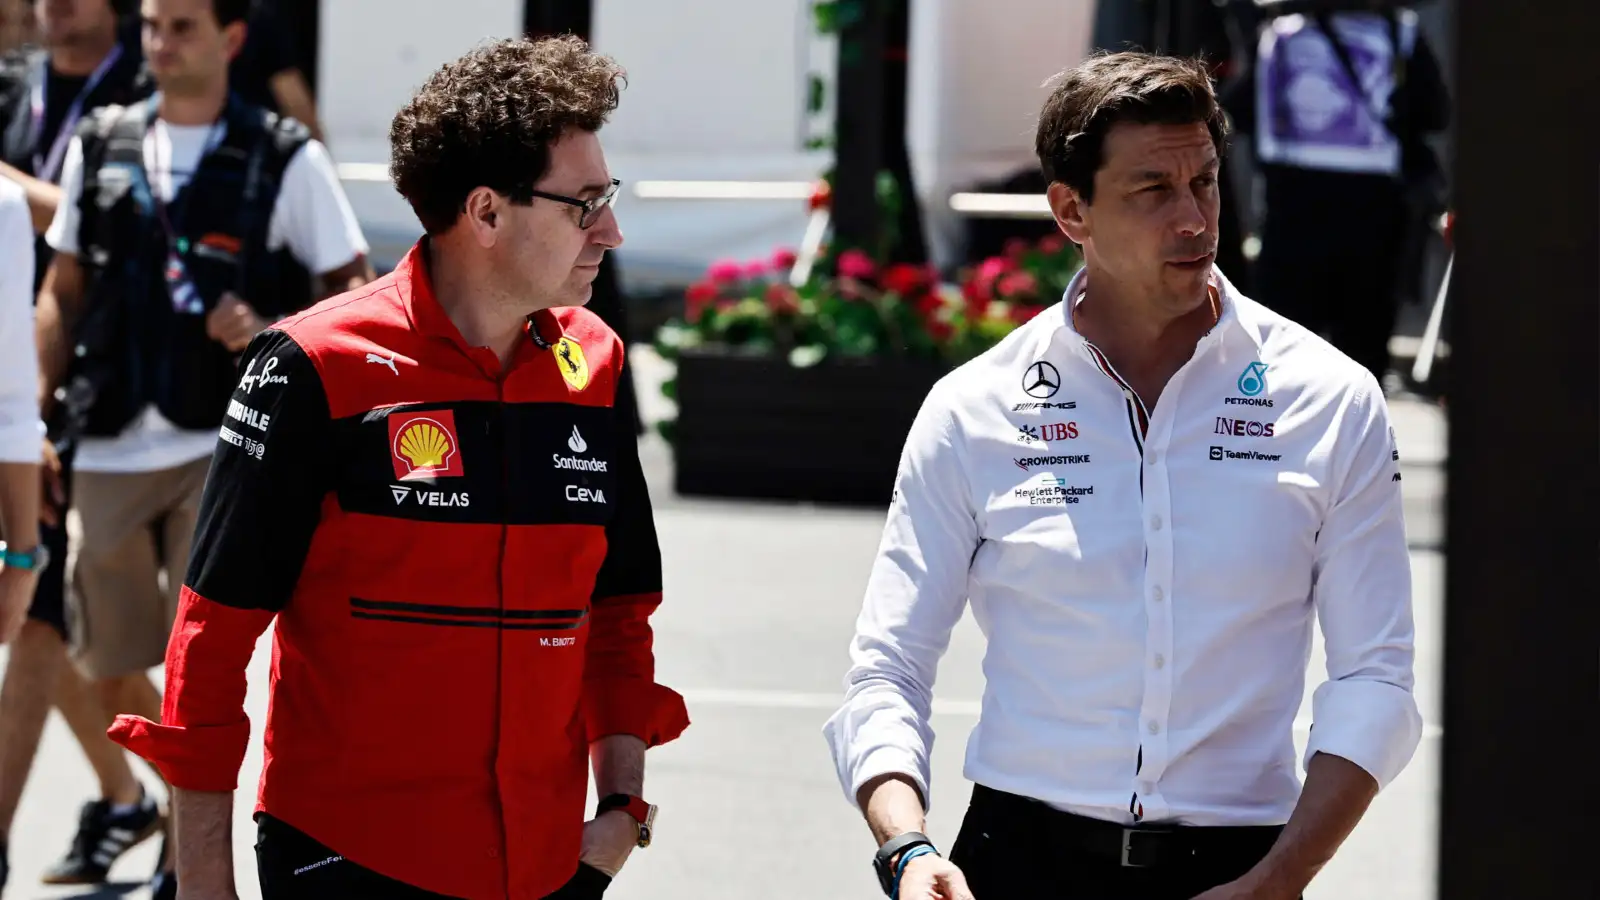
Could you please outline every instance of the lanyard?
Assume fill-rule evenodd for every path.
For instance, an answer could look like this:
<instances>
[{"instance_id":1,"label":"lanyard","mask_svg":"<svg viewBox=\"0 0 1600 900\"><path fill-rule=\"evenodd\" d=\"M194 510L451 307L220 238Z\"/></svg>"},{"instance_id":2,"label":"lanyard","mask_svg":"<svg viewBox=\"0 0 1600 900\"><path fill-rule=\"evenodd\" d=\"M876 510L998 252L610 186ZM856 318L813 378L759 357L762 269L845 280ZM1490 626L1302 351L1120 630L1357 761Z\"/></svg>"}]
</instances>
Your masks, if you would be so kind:
<instances>
[{"instance_id":1,"label":"lanyard","mask_svg":"<svg viewBox=\"0 0 1600 900\"><path fill-rule=\"evenodd\" d=\"M182 255L188 252L188 241L179 232L169 211L168 201L163 201L147 171L146 184L155 214L161 225L170 245ZM211 126L185 187L192 185L200 167L206 158L221 142L227 130L227 108L220 118ZM148 100L150 113L147 125L147 137L151 142L151 160L156 171L163 171L161 141L154 136L153 130L161 97L157 94ZM171 136L169 131L166 152L166 165L164 169L173 199L180 192L176 184L175 159L171 151Z\"/></svg>"},{"instance_id":2,"label":"lanyard","mask_svg":"<svg viewBox=\"0 0 1600 900\"><path fill-rule=\"evenodd\" d=\"M54 137L48 155L39 152L46 111L46 88L48 81L47 61L43 56L39 59L35 82L30 100L30 145L34 147L34 176L53 184L58 177L68 144L82 115L84 103L123 54L123 47L117 43L95 69L72 102Z\"/></svg>"}]
</instances>

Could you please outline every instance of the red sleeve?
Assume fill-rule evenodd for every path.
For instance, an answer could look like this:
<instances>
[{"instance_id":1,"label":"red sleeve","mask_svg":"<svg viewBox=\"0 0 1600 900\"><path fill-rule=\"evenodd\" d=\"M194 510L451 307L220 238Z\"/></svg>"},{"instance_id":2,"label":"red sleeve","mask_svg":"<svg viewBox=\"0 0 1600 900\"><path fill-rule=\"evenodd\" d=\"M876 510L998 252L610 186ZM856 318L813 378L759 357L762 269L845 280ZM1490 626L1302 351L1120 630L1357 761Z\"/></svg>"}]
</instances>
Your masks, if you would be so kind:
<instances>
[{"instance_id":1,"label":"red sleeve","mask_svg":"<svg viewBox=\"0 0 1600 900\"><path fill-rule=\"evenodd\" d=\"M157 724L138 716L118 715L109 733L113 740L155 765L169 785L197 791L233 792L250 735L250 724L243 710L246 682L245 672L257 639L275 616L271 611L232 608L203 598L186 586L182 589L178 611L165 662L166 681L162 720L170 725Z\"/></svg>"},{"instance_id":2,"label":"red sleeve","mask_svg":"<svg viewBox=\"0 0 1600 900\"><path fill-rule=\"evenodd\" d=\"M690 723L685 703L678 693L655 682L652 628L649 619L661 603L661 559L648 490L639 459L634 423L622 415L614 416L618 469L617 509L607 528L607 554L596 579L587 644L584 692L584 708L589 742L611 734L633 734L652 747L676 739ZM619 363L619 378L631 376ZM619 361L622 352L619 340L616 350Z\"/></svg>"},{"instance_id":3,"label":"red sleeve","mask_svg":"<svg viewBox=\"0 0 1600 900\"><path fill-rule=\"evenodd\" d=\"M165 659L166 685L161 724L133 716L118 716L109 732L113 740L152 763L170 784L193 791L234 791L251 730L243 709L247 667L258 639L292 595L317 525L328 482L324 461L330 420L325 392L312 361L294 340L282 332L268 331L257 337L245 354L244 369L225 416L203 494L188 569Z\"/></svg>"}]
</instances>

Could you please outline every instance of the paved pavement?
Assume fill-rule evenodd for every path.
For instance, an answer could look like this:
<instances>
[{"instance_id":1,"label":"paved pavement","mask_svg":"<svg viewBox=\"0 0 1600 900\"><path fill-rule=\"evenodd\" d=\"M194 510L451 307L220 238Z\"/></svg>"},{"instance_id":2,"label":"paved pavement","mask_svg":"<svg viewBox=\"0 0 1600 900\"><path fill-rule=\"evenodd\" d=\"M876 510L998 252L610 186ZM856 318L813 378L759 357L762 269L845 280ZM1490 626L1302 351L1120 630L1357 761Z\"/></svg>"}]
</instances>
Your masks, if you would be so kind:
<instances>
[{"instance_id":1,"label":"paved pavement","mask_svg":"<svg viewBox=\"0 0 1600 900\"><path fill-rule=\"evenodd\" d=\"M647 794L662 807L657 845L636 855L608 895L619 900L746 900L751 897L868 899L880 895L869 871L870 837L838 786L819 730L840 696L847 646L882 520L881 513L765 503L706 501L672 496L668 450L652 437L644 446L664 552L667 602L656 618L659 678L686 694L694 724L679 741L650 753ZM1378 800L1369 815L1307 895L1312 900L1382 897L1392 900L1422 900L1433 896L1440 710L1443 566L1441 504L1445 447L1443 414L1430 404L1392 401L1400 444L1416 597L1419 701L1429 728L1413 764ZM63 850L93 781L65 726L54 717L12 836L13 877L7 900L128 896L140 900L156 851L155 840L127 855L112 874L118 883L102 891L38 888L37 873ZM982 637L968 615L955 632L936 687L932 837L947 847L953 840L969 787L961 776L961 758L981 693ZM253 899L250 811L253 789L239 792L235 840L242 898ZM266 639L252 663L247 708L258 730L265 711ZM241 783L252 789L260 764L259 732L251 746ZM1303 717L1309 717L1309 693L1324 673L1320 645L1312 662ZM636 354L643 381L660 378L660 366L643 353ZM647 419L666 412L653 389L642 390Z\"/></svg>"}]
</instances>

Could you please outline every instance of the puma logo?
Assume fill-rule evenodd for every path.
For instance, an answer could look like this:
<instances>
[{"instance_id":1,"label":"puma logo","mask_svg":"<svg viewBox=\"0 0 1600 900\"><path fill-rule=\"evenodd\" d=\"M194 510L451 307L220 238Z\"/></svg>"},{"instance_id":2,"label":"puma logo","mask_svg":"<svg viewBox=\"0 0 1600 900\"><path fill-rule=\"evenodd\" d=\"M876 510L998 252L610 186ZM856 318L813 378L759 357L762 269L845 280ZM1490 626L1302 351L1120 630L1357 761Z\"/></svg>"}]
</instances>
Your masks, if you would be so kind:
<instances>
[{"instance_id":1,"label":"puma logo","mask_svg":"<svg viewBox=\"0 0 1600 900\"><path fill-rule=\"evenodd\" d=\"M393 353L387 358L378 355L370 352L366 354L366 363L375 363L387 366L398 377L398 371Z\"/></svg>"}]
</instances>

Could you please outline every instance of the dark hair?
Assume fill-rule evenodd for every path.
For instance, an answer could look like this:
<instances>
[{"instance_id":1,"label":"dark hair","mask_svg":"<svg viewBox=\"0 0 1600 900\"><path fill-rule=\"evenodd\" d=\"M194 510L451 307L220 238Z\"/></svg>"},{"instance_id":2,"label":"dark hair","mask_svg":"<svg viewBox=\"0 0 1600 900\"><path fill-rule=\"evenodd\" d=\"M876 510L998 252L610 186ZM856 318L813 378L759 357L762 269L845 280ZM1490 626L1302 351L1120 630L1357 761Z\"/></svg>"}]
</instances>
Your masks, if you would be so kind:
<instances>
[{"instance_id":1,"label":"dark hair","mask_svg":"<svg viewBox=\"0 0 1600 900\"><path fill-rule=\"evenodd\" d=\"M1224 113L1217 101L1211 78L1204 61L1136 52L1098 53L1045 83L1052 90L1041 111L1036 136L1036 152L1047 182L1061 182L1073 189L1087 202L1092 202L1095 172L1102 166L1104 139L1115 123L1125 121L1142 124L1172 124L1205 123L1220 157L1225 149L1228 127Z\"/></svg>"},{"instance_id":2,"label":"dark hair","mask_svg":"<svg viewBox=\"0 0 1600 900\"><path fill-rule=\"evenodd\" d=\"M463 211L468 193L484 185L518 203L531 203L533 188L549 167L549 146L569 128L597 132L617 105L626 74L611 58L593 53L585 42L571 35L537 40L505 39L482 46L438 69L394 118L390 129L392 178L399 193L405 197L429 234L449 230Z\"/></svg>"},{"instance_id":3,"label":"dark hair","mask_svg":"<svg viewBox=\"0 0 1600 900\"><path fill-rule=\"evenodd\" d=\"M252 12L253 0L212 0L212 8L219 27L224 28L236 21L247 20Z\"/></svg>"}]
</instances>

